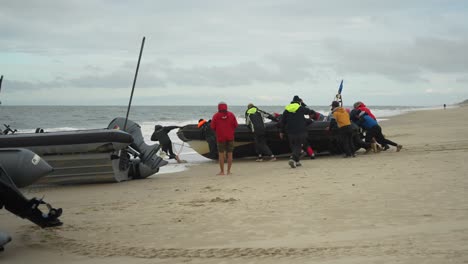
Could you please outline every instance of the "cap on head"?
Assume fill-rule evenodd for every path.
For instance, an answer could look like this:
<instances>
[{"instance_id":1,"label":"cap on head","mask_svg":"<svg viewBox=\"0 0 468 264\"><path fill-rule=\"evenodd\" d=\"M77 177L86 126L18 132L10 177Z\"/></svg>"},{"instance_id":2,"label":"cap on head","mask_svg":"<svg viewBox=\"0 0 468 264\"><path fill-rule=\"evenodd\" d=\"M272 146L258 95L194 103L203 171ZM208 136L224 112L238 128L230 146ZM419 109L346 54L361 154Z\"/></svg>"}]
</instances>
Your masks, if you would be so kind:
<instances>
[{"instance_id":1,"label":"cap on head","mask_svg":"<svg viewBox=\"0 0 468 264\"><path fill-rule=\"evenodd\" d=\"M224 102L220 102L218 105L218 111L227 111L227 104Z\"/></svg>"},{"instance_id":2,"label":"cap on head","mask_svg":"<svg viewBox=\"0 0 468 264\"><path fill-rule=\"evenodd\" d=\"M363 102L358 101L356 102L355 102L353 106L354 108L358 108L362 103Z\"/></svg>"},{"instance_id":3,"label":"cap on head","mask_svg":"<svg viewBox=\"0 0 468 264\"><path fill-rule=\"evenodd\" d=\"M333 101L331 104L332 107L339 107L340 105L338 101Z\"/></svg>"},{"instance_id":4,"label":"cap on head","mask_svg":"<svg viewBox=\"0 0 468 264\"><path fill-rule=\"evenodd\" d=\"M303 100L297 95L296 94L293 98L293 101L296 102L300 102Z\"/></svg>"},{"instance_id":5,"label":"cap on head","mask_svg":"<svg viewBox=\"0 0 468 264\"><path fill-rule=\"evenodd\" d=\"M159 130L163 128L161 125L155 125L155 130Z\"/></svg>"},{"instance_id":6,"label":"cap on head","mask_svg":"<svg viewBox=\"0 0 468 264\"><path fill-rule=\"evenodd\" d=\"M249 103L247 107L249 109L255 106L253 105L255 104L250 103Z\"/></svg>"}]
</instances>

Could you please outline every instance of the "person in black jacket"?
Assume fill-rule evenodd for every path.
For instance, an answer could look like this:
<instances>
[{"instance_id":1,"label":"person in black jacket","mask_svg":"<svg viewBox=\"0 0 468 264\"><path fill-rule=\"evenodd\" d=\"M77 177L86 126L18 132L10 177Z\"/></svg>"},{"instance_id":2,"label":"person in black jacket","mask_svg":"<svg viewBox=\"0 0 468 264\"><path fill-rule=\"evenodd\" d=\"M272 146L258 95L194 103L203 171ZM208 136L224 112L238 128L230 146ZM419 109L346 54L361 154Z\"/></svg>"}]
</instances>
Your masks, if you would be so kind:
<instances>
[{"instance_id":1,"label":"person in black jacket","mask_svg":"<svg viewBox=\"0 0 468 264\"><path fill-rule=\"evenodd\" d=\"M210 124L211 126L211 119L207 121L204 119L199 119L197 127L202 130L201 131L201 136L207 141L209 148L209 158L217 160L218 158L218 154L216 136L215 132L211 129Z\"/></svg>"},{"instance_id":2,"label":"person in black jacket","mask_svg":"<svg viewBox=\"0 0 468 264\"><path fill-rule=\"evenodd\" d=\"M297 166L301 166L300 159L301 153L301 149L303 145L307 145L307 127L308 121L305 117L305 115L316 115L316 112L304 106L301 98L296 95L290 104L286 106L281 119L281 125L282 131L280 134L280 138L283 138L285 132L287 133L292 154L291 158L288 163L292 168L296 168Z\"/></svg>"},{"instance_id":3,"label":"person in black jacket","mask_svg":"<svg viewBox=\"0 0 468 264\"><path fill-rule=\"evenodd\" d=\"M161 146L161 150L166 153L169 157L169 159L174 159L179 163L181 162L178 156L173 152L173 148L171 139L169 138L168 133L172 130L177 128L181 128L178 126L166 126L164 127L160 125L155 125L155 130L152 135L151 138L152 141L159 141L159 142Z\"/></svg>"},{"instance_id":4,"label":"person in black jacket","mask_svg":"<svg viewBox=\"0 0 468 264\"><path fill-rule=\"evenodd\" d=\"M272 115L265 112L259 109L250 102L247 107L245 114L246 123L254 135L255 147L257 155L258 156L256 161L260 162L263 161L263 154L270 157L271 162L276 160L276 158L267 144L265 133L265 124L263 120L264 116L271 119L275 119Z\"/></svg>"}]
</instances>

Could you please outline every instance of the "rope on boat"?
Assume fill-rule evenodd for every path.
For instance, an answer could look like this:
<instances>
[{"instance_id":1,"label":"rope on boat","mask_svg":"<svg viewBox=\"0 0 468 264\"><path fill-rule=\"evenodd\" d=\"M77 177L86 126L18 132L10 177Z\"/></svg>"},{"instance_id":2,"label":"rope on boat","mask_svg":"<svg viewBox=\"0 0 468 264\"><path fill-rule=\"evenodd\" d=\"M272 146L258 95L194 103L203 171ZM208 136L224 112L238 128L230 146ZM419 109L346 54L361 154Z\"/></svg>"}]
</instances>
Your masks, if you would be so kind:
<instances>
[{"instance_id":1,"label":"rope on boat","mask_svg":"<svg viewBox=\"0 0 468 264\"><path fill-rule=\"evenodd\" d=\"M183 144L173 142L173 148L176 148L175 145L179 145L180 146L178 152L177 150L177 155L179 156L185 146L185 142L181 143Z\"/></svg>"}]
</instances>

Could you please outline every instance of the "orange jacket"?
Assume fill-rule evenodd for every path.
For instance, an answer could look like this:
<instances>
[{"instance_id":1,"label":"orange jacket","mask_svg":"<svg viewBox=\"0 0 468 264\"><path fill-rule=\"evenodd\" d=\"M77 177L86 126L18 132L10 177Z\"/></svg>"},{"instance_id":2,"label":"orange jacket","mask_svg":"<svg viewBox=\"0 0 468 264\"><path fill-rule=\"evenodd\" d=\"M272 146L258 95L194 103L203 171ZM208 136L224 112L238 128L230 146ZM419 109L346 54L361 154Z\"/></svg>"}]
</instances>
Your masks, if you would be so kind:
<instances>
[{"instance_id":1,"label":"orange jacket","mask_svg":"<svg viewBox=\"0 0 468 264\"><path fill-rule=\"evenodd\" d=\"M339 128L349 125L351 125L350 117L347 111L342 107L338 107L333 110L333 115L335 119L337 122Z\"/></svg>"}]
</instances>

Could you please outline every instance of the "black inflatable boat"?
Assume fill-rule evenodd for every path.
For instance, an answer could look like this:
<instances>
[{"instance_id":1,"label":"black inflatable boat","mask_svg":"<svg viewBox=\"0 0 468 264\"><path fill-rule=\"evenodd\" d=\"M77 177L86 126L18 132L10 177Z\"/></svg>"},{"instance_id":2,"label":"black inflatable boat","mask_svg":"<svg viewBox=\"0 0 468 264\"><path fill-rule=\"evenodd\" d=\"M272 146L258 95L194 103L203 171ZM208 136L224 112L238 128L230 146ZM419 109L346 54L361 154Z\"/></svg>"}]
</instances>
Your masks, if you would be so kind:
<instances>
[{"instance_id":1,"label":"black inflatable boat","mask_svg":"<svg viewBox=\"0 0 468 264\"><path fill-rule=\"evenodd\" d=\"M333 153L339 153L339 148L337 144L338 137L334 131L330 130L330 121L316 121L308 125L308 141L316 153L326 152ZM188 143L197 153L207 158L213 159L214 155L210 151L209 146L205 138L202 130L195 124L189 124L179 129L177 133L178 137L183 141ZM234 158L238 158L254 156L256 155L255 150L253 134L246 124L240 124L235 131L235 147L233 153ZM287 154L291 152L287 138L280 139L279 135L280 131L276 122L265 123L266 129L266 134L267 142L270 148L275 155Z\"/></svg>"}]
</instances>

